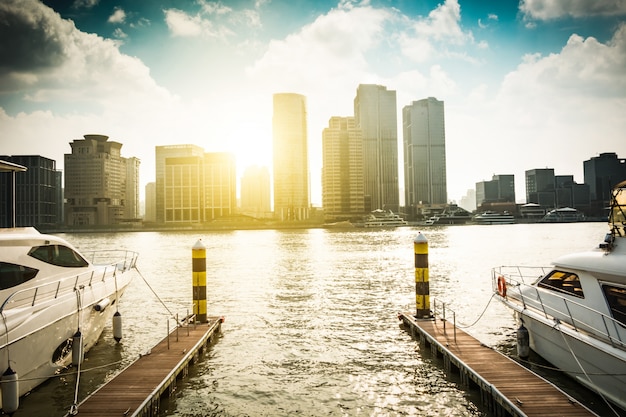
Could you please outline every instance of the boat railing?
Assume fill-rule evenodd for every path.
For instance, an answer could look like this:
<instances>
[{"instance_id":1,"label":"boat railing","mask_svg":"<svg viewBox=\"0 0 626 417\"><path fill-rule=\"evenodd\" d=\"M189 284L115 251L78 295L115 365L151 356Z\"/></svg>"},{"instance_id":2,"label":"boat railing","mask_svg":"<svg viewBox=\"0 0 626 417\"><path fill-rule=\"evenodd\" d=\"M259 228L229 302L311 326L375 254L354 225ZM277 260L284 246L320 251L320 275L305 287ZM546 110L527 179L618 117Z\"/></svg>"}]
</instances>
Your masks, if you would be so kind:
<instances>
[{"instance_id":1,"label":"boat railing","mask_svg":"<svg viewBox=\"0 0 626 417\"><path fill-rule=\"evenodd\" d=\"M548 320L554 320L555 324L567 324L577 332L583 332L589 336L606 342L619 349L626 350L626 326L617 320L601 312L555 293L551 293L551 299L555 296L558 301L554 303L548 303L542 299L542 290L532 284L545 275L552 268L544 267L510 267L504 266L492 269L492 283L494 291L498 292L498 278L503 277L506 283L506 292L504 298L513 299L521 303L524 308L532 308L541 312Z\"/></svg>"},{"instance_id":2,"label":"boat railing","mask_svg":"<svg viewBox=\"0 0 626 417\"><path fill-rule=\"evenodd\" d=\"M64 277L33 287L18 290L7 297L0 306L0 314L9 309L17 308L32 307L39 304L60 298L79 289L87 288L99 282L105 282L112 279L116 279L117 274L128 271L135 266L138 254L134 252L122 250L116 251L104 251L86 252L86 254L91 254L91 259L98 262L92 262L97 268L76 275L70 276L64 275ZM108 262L102 262L108 258Z\"/></svg>"}]
</instances>

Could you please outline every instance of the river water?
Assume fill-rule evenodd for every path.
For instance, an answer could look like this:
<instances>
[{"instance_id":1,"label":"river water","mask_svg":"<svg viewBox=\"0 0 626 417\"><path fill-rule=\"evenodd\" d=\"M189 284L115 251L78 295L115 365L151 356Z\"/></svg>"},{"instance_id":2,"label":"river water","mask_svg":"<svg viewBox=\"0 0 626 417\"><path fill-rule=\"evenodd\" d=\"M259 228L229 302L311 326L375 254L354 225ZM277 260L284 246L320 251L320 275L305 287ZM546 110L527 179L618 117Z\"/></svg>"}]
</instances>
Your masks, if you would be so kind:
<instances>
[{"instance_id":1,"label":"river water","mask_svg":"<svg viewBox=\"0 0 626 417\"><path fill-rule=\"evenodd\" d=\"M479 225L375 230L367 229L332 230L328 229L110 233L70 233L62 235L80 249L121 248L139 252L138 271L119 306L124 322L124 339L116 345L110 328L106 329L100 341L86 356L78 391L80 400L166 336L168 316L192 311L191 248L200 238L207 249L207 280L208 316L225 316L221 337L180 382L174 395L162 402L161 416L486 416L478 393L464 390L454 376L446 375L440 359L435 358L399 326L398 311L415 311L415 291L413 241L420 231L428 239L431 304L445 302L448 308L455 311L457 323L485 344L514 356L516 324L511 313L492 298L490 268L503 265L548 265L555 256L596 247L608 229L606 223L579 223L575 224L551 224ZM76 378L71 369L23 398L16 416L40 415L63 416L74 401ZM532 365L537 370L600 413L605 413L600 400L557 372Z\"/></svg>"}]
</instances>

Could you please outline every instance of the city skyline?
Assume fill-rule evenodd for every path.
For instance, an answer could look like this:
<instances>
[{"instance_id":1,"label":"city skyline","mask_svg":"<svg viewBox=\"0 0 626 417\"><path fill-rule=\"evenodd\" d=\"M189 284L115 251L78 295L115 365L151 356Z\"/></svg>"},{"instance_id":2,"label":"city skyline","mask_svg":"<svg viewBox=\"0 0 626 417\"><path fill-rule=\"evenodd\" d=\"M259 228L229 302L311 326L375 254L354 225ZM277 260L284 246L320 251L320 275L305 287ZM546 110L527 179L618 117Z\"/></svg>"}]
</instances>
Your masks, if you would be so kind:
<instances>
[{"instance_id":1,"label":"city skyline","mask_svg":"<svg viewBox=\"0 0 626 417\"><path fill-rule=\"evenodd\" d=\"M87 133L103 133L124 144L123 153L141 159L141 187L155 179L154 146L193 143L212 151L236 153L239 179L248 165L271 166L271 130L272 94L289 91L307 96L311 191L311 203L321 205L321 134L331 116L351 116L358 84L379 84L397 92L398 108L429 96L446 102L446 147L448 199L457 201L479 181L491 178L494 173L507 173L522 179L525 169L553 166L556 172L572 174L577 182L583 182L582 161L608 151L625 156L626 70L626 1L563 2L533 1L487 3L461 0L410 2L373 0L366 2L348 1L284 2L225 1L81 2L7 0L0 7L0 19L12 23L1 30L0 49L6 58L0 66L0 146L4 154L22 155L37 153L62 163L62 155L71 151L68 142ZM525 195L519 182L515 193Z\"/></svg>"}]
</instances>

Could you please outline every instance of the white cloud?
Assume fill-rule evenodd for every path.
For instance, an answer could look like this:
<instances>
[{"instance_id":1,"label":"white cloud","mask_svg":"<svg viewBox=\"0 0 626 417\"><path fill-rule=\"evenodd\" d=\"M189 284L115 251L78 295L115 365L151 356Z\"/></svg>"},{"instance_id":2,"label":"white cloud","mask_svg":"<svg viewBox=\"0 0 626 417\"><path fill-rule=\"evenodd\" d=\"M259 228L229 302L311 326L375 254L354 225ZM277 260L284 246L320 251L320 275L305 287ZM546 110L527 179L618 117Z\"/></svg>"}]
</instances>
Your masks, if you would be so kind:
<instances>
[{"instance_id":1,"label":"white cloud","mask_svg":"<svg viewBox=\"0 0 626 417\"><path fill-rule=\"evenodd\" d=\"M569 0L565 1L549 0L521 0L519 6L520 11L523 12L526 18L541 20L559 19L565 17L583 18L593 16L621 16L626 14L626 0Z\"/></svg>"},{"instance_id":2,"label":"white cloud","mask_svg":"<svg viewBox=\"0 0 626 417\"><path fill-rule=\"evenodd\" d=\"M108 18L108 23L116 24L120 24L124 23L126 18L126 14L124 10L120 7L116 7L114 10L113 14Z\"/></svg>"}]
</instances>

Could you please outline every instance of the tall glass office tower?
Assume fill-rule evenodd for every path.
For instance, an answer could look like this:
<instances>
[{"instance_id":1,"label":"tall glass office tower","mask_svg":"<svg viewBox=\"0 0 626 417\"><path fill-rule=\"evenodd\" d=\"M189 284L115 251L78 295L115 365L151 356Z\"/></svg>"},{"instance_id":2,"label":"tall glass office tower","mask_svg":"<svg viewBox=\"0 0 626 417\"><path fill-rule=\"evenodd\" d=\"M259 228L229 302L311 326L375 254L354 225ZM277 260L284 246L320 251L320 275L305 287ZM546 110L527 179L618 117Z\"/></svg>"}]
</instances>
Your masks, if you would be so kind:
<instances>
[{"instance_id":1,"label":"tall glass office tower","mask_svg":"<svg viewBox=\"0 0 626 417\"><path fill-rule=\"evenodd\" d=\"M357 87L357 92L354 102L354 114L357 126L362 131L363 139L363 169L365 204L365 210L386 209L397 211L399 206L398 160L396 92L380 85L362 84Z\"/></svg>"},{"instance_id":2,"label":"tall glass office tower","mask_svg":"<svg viewBox=\"0 0 626 417\"><path fill-rule=\"evenodd\" d=\"M447 201L447 191L445 137L444 102L430 96L429 98L417 101L403 108L403 139L404 161L405 203L407 208L420 204L427 205L445 205Z\"/></svg>"},{"instance_id":3,"label":"tall glass office tower","mask_svg":"<svg viewBox=\"0 0 626 417\"><path fill-rule=\"evenodd\" d=\"M277 219L283 221L299 221L308 219L310 202L308 160L306 99L303 95L291 93L279 93L273 95L273 154L274 212Z\"/></svg>"}]
</instances>

